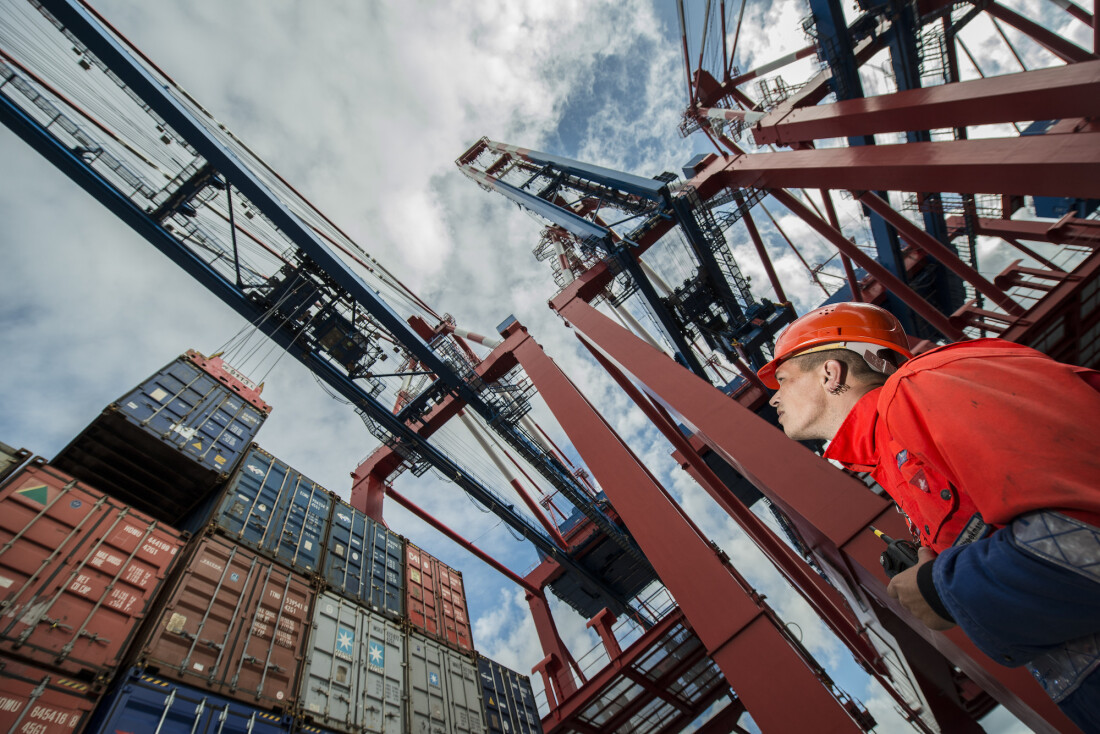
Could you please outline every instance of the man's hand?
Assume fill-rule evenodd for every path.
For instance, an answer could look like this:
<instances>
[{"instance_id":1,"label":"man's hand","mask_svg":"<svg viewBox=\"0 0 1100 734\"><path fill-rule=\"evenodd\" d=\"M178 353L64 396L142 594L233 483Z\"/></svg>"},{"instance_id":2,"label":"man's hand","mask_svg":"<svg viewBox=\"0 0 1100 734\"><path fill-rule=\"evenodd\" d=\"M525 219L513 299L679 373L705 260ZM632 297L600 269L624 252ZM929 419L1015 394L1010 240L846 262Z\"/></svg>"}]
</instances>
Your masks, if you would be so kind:
<instances>
[{"instance_id":1,"label":"man's hand","mask_svg":"<svg viewBox=\"0 0 1100 734\"><path fill-rule=\"evenodd\" d=\"M918 549L918 564L898 574L890 581L887 590L889 595L897 600L923 624L930 629L936 631L942 631L955 627L954 623L943 618L936 613L926 601L920 591L917 584L917 573L919 568L927 563L932 563L937 553L923 546Z\"/></svg>"}]
</instances>

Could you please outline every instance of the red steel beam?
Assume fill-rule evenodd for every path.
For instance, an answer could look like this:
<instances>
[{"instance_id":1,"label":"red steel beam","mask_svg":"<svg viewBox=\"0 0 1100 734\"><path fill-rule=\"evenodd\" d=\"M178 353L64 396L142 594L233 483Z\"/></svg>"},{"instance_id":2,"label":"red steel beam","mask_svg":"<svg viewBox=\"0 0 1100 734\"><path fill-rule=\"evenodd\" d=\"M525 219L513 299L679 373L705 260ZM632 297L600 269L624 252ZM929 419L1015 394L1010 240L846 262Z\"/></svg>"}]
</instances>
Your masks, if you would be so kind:
<instances>
[{"instance_id":1,"label":"red steel beam","mask_svg":"<svg viewBox=\"0 0 1100 734\"><path fill-rule=\"evenodd\" d=\"M744 155L713 163L722 169L707 182L715 189L698 191L704 201L721 187L794 188L816 188L862 190L932 191L1100 198L1100 132L1083 132L1074 134L1025 136L1008 138L909 143L902 145L866 146L802 150Z\"/></svg>"},{"instance_id":2,"label":"red steel beam","mask_svg":"<svg viewBox=\"0 0 1100 734\"><path fill-rule=\"evenodd\" d=\"M739 525L780 572L799 592L815 611L861 661L865 665L872 669L879 666L878 653L860 634L845 610L843 601L788 545L777 538L759 518L732 495L718 476L710 468L667 414L632 384L621 371L582 336L581 340L601 365L672 444L682 459L690 464L693 476L708 493Z\"/></svg>"},{"instance_id":3,"label":"red steel beam","mask_svg":"<svg viewBox=\"0 0 1100 734\"><path fill-rule=\"evenodd\" d=\"M841 253L848 256L915 312L947 338L954 341L964 338L962 332L951 324L948 319L900 279L823 220L816 216L800 201L787 191L781 190L768 191L776 199L831 242Z\"/></svg>"},{"instance_id":4,"label":"red steel beam","mask_svg":"<svg viewBox=\"0 0 1100 734\"><path fill-rule=\"evenodd\" d=\"M1060 119L1100 116L1100 60L917 89L790 110L777 110L767 114L752 130L758 144L789 145L796 142L894 132L959 127L1036 119Z\"/></svg>"},{"instance_id":5,"label":"red steel beam","mask_svg":"<svg viewBox=\"0 0 1100 734\"><path fill-rule=\"evenodd\" d=\"M1026 35L1068 64L1083 62L1097 58L1097 55L1080 48L1059 35L1024 17L997 2L991 2L985 9L988 14L1012 26Z\"/></svg>"},{"instance_id":6,"label":"red steel beam","mask_svg":"<svg viewBox=\"0 0 1100 734\"><path fill-rule=\"evenodd\" d=\"M469 552L518 585L528 593L542 593L539 589L530 584L527 580L515 573L491 556L457 533L444 523L399 493L391 487L386 486L386 494L408 510Z\"/></svg>"},{"instance_id":7,"label":"red steel beam","mask_svg":"<svg viewBox=\"0 0 1100 734\"><path fill-rule=\"evenodd\" d=\"M728 570L705 538L699 536L633 453L536 342L529 337L515 347L516 357L593 473L666 587L678 602L708 652L763 729L782 731L858 731L857 725ZM800 691L801 705L795 710L774 695L773 684L778 679ZM523 328L514 323L504 332L511 337ZM744 660L754 660L753 669L746 668Z\"/></svg>"},{"instance_id":8,"label":"red steel beam","mask_svg":"<svg viewBox=\"0 0 1100 734\"><path fill-rule=\"evenodd\" d=\"M546 596L540 589L533 593L528 590L526 597L539 638L546 656L542 662L533 668L531 672L539 671L543 677L551 717L564 702L574 695L578 689L576 681L570 671L576 664L561 638L553 619Z\"/></svg>"},{"instance_id":9,"label":"red steel beam","mask_svg":"<svg viewBox=\"0 0 1100 734\"><path fill-rule=\"evenodd\" d=\"M881 544L866 527L870 525L905 534L903 523L888 501L869 492L863 485L784 436L782 432L645 343L587 303L587 273L552 301L552 308L662 404L671 408L706 444L760 490L791 519L808 544L839 569L847 569L873 599L908 621L914 630L1035 731L1049 733L1072 726L1030 676L1018 669L1001 668L984 656L956 629L945 634L927 631L885 593L886 578L880 564ZM633 530L627 508L642 508L632 495L625 506L611 498ZM756 676L761 680L783 680L784 671L764 668ZM766 731L768 726L757 718L750 697L743 696L750 711ZM686 557L680 552L677 567L682 575ZM697 628L703 641L709 639ZM761 650L754 660L767 653Z\"/></svg>"},{"instance_id":10,"label":"red steel beam","mask_svg":"<svg viewBox=\"0 0 1100 734\"><path fill-rule=\"evenodd\" d=\"M1095 248L1100 247L1100 221L1075 218L1065 218L1056 223L1037 221L983 218L978 218L975 224L975 234L1065 245L1077 245ZM954 216L947 219L948 230L961 231L966 227L964 217Z\"/></svg>"},{"instance_id":11,"label":"red steel beam","mask_svg":"<svg viewBox=\"0 0 1100 734\"><path fill-rule=\"evenodd\" d=\"M728 734L732 732L748 732L736 724L745 710L740 701L734 700L700 727L695 734ZM679 731L678 728L670 731Z\"/></svg>"}]
</instances>

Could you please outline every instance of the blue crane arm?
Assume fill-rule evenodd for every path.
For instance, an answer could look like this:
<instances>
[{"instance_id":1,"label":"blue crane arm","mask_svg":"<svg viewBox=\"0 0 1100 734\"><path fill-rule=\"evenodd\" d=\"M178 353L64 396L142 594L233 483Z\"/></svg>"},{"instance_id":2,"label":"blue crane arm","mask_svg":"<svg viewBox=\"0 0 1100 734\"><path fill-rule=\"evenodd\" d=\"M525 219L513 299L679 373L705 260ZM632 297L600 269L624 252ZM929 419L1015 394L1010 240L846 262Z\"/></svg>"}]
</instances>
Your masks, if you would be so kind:
<instances>
[{"instance_id":1,"label":"blue crane arm","mask_svg":"<svg viewBox=\"0 0 1100 734\"><path fill-rule=\"evenodd\" d=\"M265 310L239 286L212 267L101 175L80 156L9 100L6 95L0 94L0 120L42 155L210 291L250 321L258 322L258 327L270 338L292 354L333 389L399 439L536 547L544 555L585 579L589 587L604 595L609 606L619 614L630 612L628 604L609 591L586 569L555 544L543 531L514 509L512 505L483 484L429 442L418 435L359 384L318 351L294 346L295 335L274 319L262 319Z\"/></svg>"}]
</instances>

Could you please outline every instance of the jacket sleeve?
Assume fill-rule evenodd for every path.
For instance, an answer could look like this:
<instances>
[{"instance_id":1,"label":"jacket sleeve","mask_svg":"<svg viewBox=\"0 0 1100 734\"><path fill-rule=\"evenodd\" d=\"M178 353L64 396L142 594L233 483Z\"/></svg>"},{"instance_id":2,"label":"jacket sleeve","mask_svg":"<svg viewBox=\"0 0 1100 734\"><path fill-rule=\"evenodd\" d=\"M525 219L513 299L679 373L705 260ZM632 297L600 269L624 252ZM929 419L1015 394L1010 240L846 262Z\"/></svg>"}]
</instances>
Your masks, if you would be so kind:
<instances>
[{"instance_id":1,"label":"jacket sleeve","mask_svg":"<svg viewBox=\"0 0 1100 734\"><path fill-rule=\"evenodd\" d=\"M1074 370L1035 353L1038 357L996 356L955 360L931 369L910 370L891 382L880 400L880 412L893 439L947 477L957 490L970 496L987 524L1005 525L1020 514L1041 509L1072 510L1100 515L1100 431L1095 430L1100 412L1100 395Z\"/></svg>"}]
</instances>

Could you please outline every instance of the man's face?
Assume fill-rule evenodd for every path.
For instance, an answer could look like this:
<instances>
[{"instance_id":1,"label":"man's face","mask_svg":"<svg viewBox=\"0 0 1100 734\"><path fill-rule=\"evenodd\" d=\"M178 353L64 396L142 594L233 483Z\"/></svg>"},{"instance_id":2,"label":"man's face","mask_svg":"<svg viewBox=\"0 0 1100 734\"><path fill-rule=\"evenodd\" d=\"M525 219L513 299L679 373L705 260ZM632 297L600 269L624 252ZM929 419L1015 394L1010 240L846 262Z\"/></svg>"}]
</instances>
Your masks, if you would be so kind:
<instances>
[{"instance_id":1,"label":"man's face","mask_svg":"<svg viewBox=\"0 0 1100 734\"><path fill-rule=\"evenodd\" d=\"M776 371L775 376L780 386L778 390L768 403L778 410L779 423L788 437L797 440L831 439L823 425L827 406L827 396L824 386L825 379L819 368L805 372L792 360L780 365Z\"/></svg>"}]
</instances>

